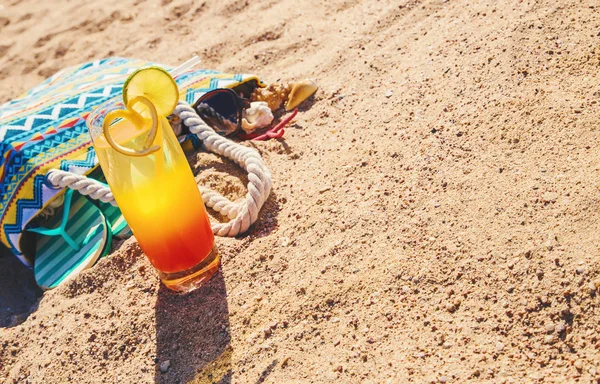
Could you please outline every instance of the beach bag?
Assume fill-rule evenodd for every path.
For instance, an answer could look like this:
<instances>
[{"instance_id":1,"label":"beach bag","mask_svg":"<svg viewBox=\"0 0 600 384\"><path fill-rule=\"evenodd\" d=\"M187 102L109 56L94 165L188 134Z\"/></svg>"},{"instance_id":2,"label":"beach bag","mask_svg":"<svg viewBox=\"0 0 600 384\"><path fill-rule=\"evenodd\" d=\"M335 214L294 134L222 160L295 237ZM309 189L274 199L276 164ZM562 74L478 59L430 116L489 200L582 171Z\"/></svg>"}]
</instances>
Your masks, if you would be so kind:
<instances>
[{"instance_id":1,"label":"beach bag","mask_svg":"<svg viewBox=\"0 0 600 384\"><path fill-rule=\"evenodd\" d=\"M32 246L23 242L23 234L31 220L40 214L51 202L64 193L64 188L59 188L49 183L46 176L50 170L60 170L86 176L99 166L86 125L86 116L98 105L122 92L122 87L129 74L140 68L154 63L138 60L114 57L71 67L60 71L20 97L0 106L0 241L27 266L33 266L33 258L25 249ZM191 104L206 92L219 88L244 88L249 91L262 84L255 75L227 74L209 70L189 70L176 78L180 91L180 99ZM160 65L170 71L170 66ZM270 174L268 186L270 191Z\"/></svg>"}]
</instances>

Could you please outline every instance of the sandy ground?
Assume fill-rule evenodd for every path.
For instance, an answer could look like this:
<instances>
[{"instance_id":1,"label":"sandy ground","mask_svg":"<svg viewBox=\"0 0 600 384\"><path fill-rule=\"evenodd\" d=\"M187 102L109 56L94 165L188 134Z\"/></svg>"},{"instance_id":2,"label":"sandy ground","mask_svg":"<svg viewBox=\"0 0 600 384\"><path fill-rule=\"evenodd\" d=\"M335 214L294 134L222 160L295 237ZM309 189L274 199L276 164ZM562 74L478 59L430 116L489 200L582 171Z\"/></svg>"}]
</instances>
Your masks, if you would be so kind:
<instances>
[{"instance_id":1,"label":"sandy ground","mask_svg":"<svg viewBox=\"0 0 600 384\"><path fill-rule=\"evenodd\" d=\"M600 378L600 282L598 112L600 97L600 1L375 1L255 0L251 1L109 0L105 2L6 0L0 8L0 103L20 94L64 66L117 54L175 65L198 53L207 68L259 74L266 82L314 77L322 87L312 105L306 106L282 140L255 144L272 170L275 188L257 223L246 237L217 240L223 259L221 272L205 287L187 296L175 296L163 288L133 238L119 245L112 255L61 288L42 294L34 289L29 273L10 258L0 258L0 382L75 383L215 383L459 383L598 382ZM243 175L230 163L213 155L199 154L191 160L199 183L209 184L236 197L244 194Z\"/></svg>"}]
</instances>

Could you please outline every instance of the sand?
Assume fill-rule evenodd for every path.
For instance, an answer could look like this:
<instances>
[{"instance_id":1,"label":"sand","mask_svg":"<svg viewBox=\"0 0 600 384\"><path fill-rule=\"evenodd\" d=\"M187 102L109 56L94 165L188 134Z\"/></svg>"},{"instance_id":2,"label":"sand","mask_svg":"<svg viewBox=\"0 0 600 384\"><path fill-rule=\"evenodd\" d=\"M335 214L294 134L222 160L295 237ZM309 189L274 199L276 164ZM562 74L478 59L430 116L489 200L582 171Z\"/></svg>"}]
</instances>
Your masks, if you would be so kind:
<instances>
[{"instance_id":1,"label":"sand","mask_svg":"<svg viewBox=\"0 0 600 384\"><path fill-rule=\"evenodd\" d=\"M133 238L115 246L114 253L64 286L43 294L35 290L29 272L9 257L0 258L0 382L59 383L188 383L459 383L598 382L600 378L600 282L598 112L600 97L600 3L593 1L362 1L260 0L246 1L110 0L103 2L6 0L0 8L0 102L12 99L64 66L114 55L139 58L175 65L198 53L205 68L256 74L268 82L315 78L321 87L313 102L306 104L282 140L254 143L273 173L274 189L256 224L245 237L217 240L223 259L221 270L209 284L188 296L173 295L163 287ZM202 153L190 158L197 180L237 198L245 193L243 173L225 159Z\"/></svg>"}]
</instances>

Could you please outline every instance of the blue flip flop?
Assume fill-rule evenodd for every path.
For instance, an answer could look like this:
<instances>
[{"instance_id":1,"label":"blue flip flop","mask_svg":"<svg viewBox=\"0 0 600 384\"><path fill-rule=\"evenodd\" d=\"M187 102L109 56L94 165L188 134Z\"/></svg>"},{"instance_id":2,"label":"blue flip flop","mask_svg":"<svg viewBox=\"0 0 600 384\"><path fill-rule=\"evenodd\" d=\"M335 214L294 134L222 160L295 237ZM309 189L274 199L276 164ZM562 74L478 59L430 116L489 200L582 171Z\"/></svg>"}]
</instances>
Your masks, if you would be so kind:
<instances>
[{"instance_id":1,"label":"blue flip flop","mask_svg":"<svg viewBox=\"0 0 600 384\"><path fill-rule=\"evenodd\" d=\"M98 259L109 251L112 240L112 234L108 223L101 210L88 199L77 192L67 188L65 192L62 215L56 214L42 227L36 227L28 228L28 231L37 233L36 249L34 265L34 276L39 286L44 289L51 289L76 276L83 270L92 266Z\"/></svg>"}]
</instances>

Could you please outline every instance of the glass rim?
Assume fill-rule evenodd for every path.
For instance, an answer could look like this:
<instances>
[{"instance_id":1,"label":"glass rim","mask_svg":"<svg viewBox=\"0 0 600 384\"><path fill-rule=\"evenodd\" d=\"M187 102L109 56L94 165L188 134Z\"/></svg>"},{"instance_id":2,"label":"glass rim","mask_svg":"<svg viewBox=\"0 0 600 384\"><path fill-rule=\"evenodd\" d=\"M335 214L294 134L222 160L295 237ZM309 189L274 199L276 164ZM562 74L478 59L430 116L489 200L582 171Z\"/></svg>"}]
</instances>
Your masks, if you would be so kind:
<instances>
[{"instance_id":1,"label":"glass rim","mask_svg":"<svg viewBox=\"0 0 600 384\"><path fill-rule=\"evenodd\" d=\"M86 126L91 137L92 141L103 134L103 127L104 119L109 112L120 109L125 109L121 93L108 99L97 105L86 117Z\"/></svg>"},{"instance_id":2,"label":"glass rim","mask_svg":"<svg viewBox=\"0 0 600 384\"><path fill-rule=\"evenodd\" d=\"M110 98L106 100L94 107L94 109L90 112L86 118L86 125L88 129L96 128L95 124L98 118L107 113L118 108L119 107L123 107L120 109L126 109L122 99L122 95L118 95Z\"/></svg>"}]
</instances>

